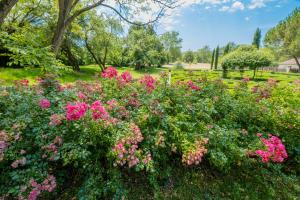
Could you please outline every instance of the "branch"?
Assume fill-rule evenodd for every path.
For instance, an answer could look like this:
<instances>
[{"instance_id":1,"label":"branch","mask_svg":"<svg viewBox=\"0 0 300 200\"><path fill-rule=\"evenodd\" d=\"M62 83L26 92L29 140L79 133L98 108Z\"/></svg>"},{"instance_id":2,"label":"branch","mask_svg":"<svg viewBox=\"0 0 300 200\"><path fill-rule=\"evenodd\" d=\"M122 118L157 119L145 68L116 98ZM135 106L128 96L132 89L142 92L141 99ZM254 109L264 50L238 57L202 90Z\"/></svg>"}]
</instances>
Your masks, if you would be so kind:
<instances>
[{"instance_id":1,"label":"branch","mask_svg":"<svg viewBox=\"0 0 300 200\"><path fill-rule=\"evenodd\" d=\"M77 17L83 13L92 9L101 5L103 5L101 4L105 1L103 0L101 0L89 6L87 6L77 11L71 16L66 20L66 24L70 23L71 22ZM73 5L75 6L75 3L79 2L76 0Z\"/></svg>"},{"instance_id":2,"label":"branch","mask_svg":"<svg viewBox=\"0 0 300 200\"><path fill-rule=\"evenodd\" d=\"M140 24L142 23L133 22L128 19L122 15L119 11L111 6L110 6L106 4L102 4L103 7L106 7L112 10L118 15L119 15L119 17L128 23L133 24L131 25L143 26L148 25L157 21L163 16L165 9L166 8L162 8L154 20L150 20L149 22L144 23Z\"/></svg>"},{"instance_id":3,"label":"branch","mask_svg":"<svg viewBox=\"0 0 300 200\"><path fill-rule=\"evenodd\" d=\"M180 1L177 1L179 0L173 1L169 3L162 2L162 0L153 0L154 3L157 3L165 7L170 9L174 9L180 5L176 4Z\"/></svg>"}]
</instances>

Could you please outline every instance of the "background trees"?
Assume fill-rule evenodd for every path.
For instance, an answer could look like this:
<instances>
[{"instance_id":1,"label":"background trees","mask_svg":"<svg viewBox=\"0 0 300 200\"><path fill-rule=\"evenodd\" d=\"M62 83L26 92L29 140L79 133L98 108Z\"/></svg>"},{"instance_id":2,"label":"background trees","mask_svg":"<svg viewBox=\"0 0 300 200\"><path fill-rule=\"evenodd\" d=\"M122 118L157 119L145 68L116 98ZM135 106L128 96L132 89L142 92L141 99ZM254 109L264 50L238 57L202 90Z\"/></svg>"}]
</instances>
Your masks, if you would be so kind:
<instances>
[{"instance_id":1,"label":"background trees","mask_svg":"<svg viewBox=\"0 0 300 200\"><path fill-rule=\"evenodd\" d=\"M194 53L196 54L195 58L198 63L210 63L211 59L212 53L209 47L210 46L205 45L207 46L205 46L197 51L197 52Z\"/></svg>"},{"instance_id":2,"label":"background trees","mask_svg":"<svg viewBox=\"0 0 300 200\"><path fill-rule=\"evenodd\" d=\"M194 55L193 51L190 50L184 53L184 57L183 58L184 62L189 63L193 63L194 59Z\"/></svg>"},{"instance_id":3,"label":"background trees","mask_svg":"<svg viewBox=\"0 0 300 200\"><path fill-rule=\"evenodd\" d=\"M240 71L242 77L243 72L246 68L254 70L253 71L253 78L255 78L256 72L259 67L269 66L271 64L272 60L272 59L269 54L262 50L258 50L253 46L241 46L241 47L223 57L222 62L223 73L223 77L226 77L228 69L234 69L238 68Z\"/></svg>"},{"instance_id":4,"label":"background trees","mask_svg":"<svg viewBox=\"0 0 300 200\"><path fill-rule=\"evenodd\" d=\"M293 11L293 13L284 20L282 21L276 26L267 32L264 42L266 46L273 49L278 53L280 57L285 56L294 58L300 70L300 63L298 59L300 56L300 9L298 8Z\"/></svg>"},{"instance_id":5,"label":"background trees","mask_svg":"<svg viewBox=\"0 0 300 200\"><path fill-rule=\"evenodd\" d=\"M0 28L2 24L3 24L4 20L7 16L8 14L14 6L18 1L19 0L1 0L0 3Z\"/></svg>"},{"instance_id":6,"label":"background trees","mask_svg":"<svg viewBox=\"0 0 300 200\"><path fill-rule=\"evenodd\" d=\"M162 17L166 9L172 9L178 5L175 0L152 1L148 0L143 0L138 2L132 1L112 1L100 0L96 1L76 0L60 0L56 1L42 0L21 0L17 1L11 0L2 0L0 3L1 7L0 11L1 23L5 20L2 27L0 45L1 61L1 67L9 63L20 66L30 66L34 65L39 66L41 57L51 58L53 61L58 60L62 61L65 65L72 65L74 70L79 70L79 65L91 60L104 68L107 63L112 63L122 65L126 60L129 64L129 47L135 46L131 58L132 62L138 63L140 53L137 48L143 48L143 42L145 42L147 47L142 53L144 56L142 65L148 66L161 65L165 59L165 55L163 47L155 31L151 31L148 25L152 24ZM134 44L134 40L130 43L131 36L120 35L120 31L123 27L122 21L139 26L147 27L147 31L142 35L146 36L143 41L139 41L138 45ZM133 21L134 15L144 12L152 14L153 18L148 21L139 23ZM172 44L168 50L173 55L177 53L180 47L181 40L177 34L172 34L176 37L175 45ZM26 46L22 40L25 36L30 37ZM92 9L100 7L98 11L98 18L96 12ZM43 56L33 56L44 54ZM154 6L149 7L150 4ZM46 65L53 65L49 63Z\"/></svg>"},{"instance_id":7,"label":"background trees","mask_svg":"<svg viewBox=\"0 0 300 200\"><path fill-rule=\"evenodd\" d=\"M258 28L257 28L253 38L252 46L253 44L258 50L260 48L261 42L261 30Z\"/></svg>"},{"instance_id":8,"label":"background trees","mask_svg":"<svg viewBox=\"0 0 300 200\"><path fill-rule=\"evenodd\" d=\"M165 49L166 53L166 55L167 63L174 62L181 58L182 39L179 37L179 33L174 31L171 32L167 32L161 35L160 39Z\"/></svg>"},{"instance_id":9,"label":"background trees","mask_svg":"<svg viewBox=\"0 0 300 200\"><path fill-rule=\"evenodd\" d=\"M127 38L128 46L127 45L128 51L128 55L130 62L137 70L145 68L145 67L160 66L165 62L165 59L163 51L163 46L158 37L154 29L151 25L144 26L132 25L129 30Z\"/></svg>"}]
</instances>

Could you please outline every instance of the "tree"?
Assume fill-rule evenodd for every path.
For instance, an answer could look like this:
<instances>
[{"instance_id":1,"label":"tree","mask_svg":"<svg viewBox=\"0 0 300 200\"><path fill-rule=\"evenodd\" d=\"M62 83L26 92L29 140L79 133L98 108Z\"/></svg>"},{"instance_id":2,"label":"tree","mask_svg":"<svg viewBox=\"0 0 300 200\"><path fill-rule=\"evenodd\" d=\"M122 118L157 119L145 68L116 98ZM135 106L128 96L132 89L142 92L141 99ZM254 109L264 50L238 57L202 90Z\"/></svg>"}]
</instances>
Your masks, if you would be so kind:
<instances>
[{"instance_id":1,"label":"tree","mask_svg":"<svg viewBox=\"0 0 300 200\"><path fill-rule=\"evenodd\" d=\"M262 50L258 50L255 48L249 48L246 50L242 47L230 53L223 57L222 62L223 73L223 77L227 77L227 70L230 69L234 69L238 67L242 75L245 68L248 68L253 70L253 79L255 78L256 72L259 67L269 66L270 65L272 61L268 54L264 51Z\"/></svg>"},{"instance_id":2,"label":"tree","mask_svg":"<svg viewBox=\"0 0 300 200\"><path fill-rule=\"evenodd\" d=\"M200 49L195 53L196 55L196 61L199 63L209 63L211 59L212 53L209 47L210 46L204 46L204 47Z\"/></svg>"},{"instance_id":3,"label":"tree","mask_svg":"<svg viewBox=\"0 0 300 200\"><path fill-rule=\"evenodd\" d=\"M165 56L163 53L164 49L162 44L159 38L154 30L153 26L149 25L145 26L136 25L132 25L129 30L127 38L128 42L128 53L129 59L132 65L134 65L136 70L139 70L146 67L150 67L154 66L158 67L162 65L165 61Z\"/></svg>"},{"instance_id":4,"label":"tree","mask_svg":"<svg viewBox=\"0 0 300 200\"><path fill-rule=\"evenodd\" d=\"M16 4L19 1L17 0L0 0L0 27L1 27L4 21L4 20L7 16L11 10Z\"/></svg>"},{"instance_id":5,"label":"tree","mask_svg":"<svg viewBox=\"0 0 300 200\"><path fill-rule=\"evenodd\" d=\"M217 70L219 57L219 46L217 46L215 54L215 70Z\"/></svg>"},{"instance_id":6,"label":"tree","mask_svg":"<svg viewBox=\"0 0 300 200\"><path fill-rule=\"evenodd\" d=\"M181 54L181 50L182 46L181 47L182 41L183 40L179 37L179 33L174 31L170 32L167 32L163 34L160 38L163 45L168 55L168 62L174 62L180 58Z\"/></svg>"},{"instance_id":7,"label":"tree","mask_svg":"<svg viewBox=\"0 0 300 200\"><path fill-rule=\"evenodd\" d=\"M59 11L58 18L52 41L52 48L53 52L57 55L62 43L65 32L70 25L77 17L86 12L97 7L107 8L113 11L123 20L129 23L134 24L136 23L131 22L127 14L134 8L141 10L145 9L145 5L142 3L151 3L146 0L142 0L137 4L132 1L115 1L115 7L107 4L105 4L105 0L101 0L93 1L93 3L85 3L79 0L58 0L58 7ZM151 2L161 8L157 14L155 19L148 22L146 24L152 23L156 21L163 15L166 8L174 8L176 1L170 0L164 0L156 1L156 0Z\"/></svg>"},{"instance_id":8,"label":"tree","mask_svg":"<svg viewBox=\"0 0 300 200\"><path fill-rule=\"evenodd\" d=\"M254 45L258 50L260 48L261 40L261 30L258 28L257 28L254 35L252 45Z\"/></svg>"},{"instance_id":9,"label":"tree","mask_svg":"<svg viewBox=\"0 0 300 200\"><path fill-rule=\"evenodd\" d=\"M90 18L87 22L83 22L82 26L84 30L84 43L86 48L96 63L98 64L102 71L104 71L106 67L107 61L113 48L114 44L117 40L118 34L120 34L123 30L121 25L118 21L111 18L106 18L105 20L102 16L98 16L95 14L90 14Z\"/></svg>"},{"instance_id":10,"label":"tree","mask_svg":"<svg viewBox=\"0 0 300 200\"><path fill-rule=\"evenodd\" d=\"M282 21L276 26L268 31L265 38L264 42L266 46L275 50L278 54L283 55L285 55L294 58L300 70L300 62L298 59L300 56L300 8L296 8L292 13L292 14Z\"/></svg>"},{"instance_id":11,"label":"tree","mask_svg":"<svg viewBox=\"0 0 300 200\"><path fill-rule=\"evenodd\" d=\"M184 53L184 59L183 57L184 61L184 62L188 63L192 63L194 60L194 55L193 51L189 51L191 50L188 51Z\"/></svg>"},{"instance_id":12,"label":"tree","mask_svg":"<svg viewBox=\"0 0 300 200\"><path fill-rule=\"evenodd\" d=\"M215 55L215 49L214 49L212 54L211 63L211 70L213 70L214 63Z\"/></svg>"}]
</instances>

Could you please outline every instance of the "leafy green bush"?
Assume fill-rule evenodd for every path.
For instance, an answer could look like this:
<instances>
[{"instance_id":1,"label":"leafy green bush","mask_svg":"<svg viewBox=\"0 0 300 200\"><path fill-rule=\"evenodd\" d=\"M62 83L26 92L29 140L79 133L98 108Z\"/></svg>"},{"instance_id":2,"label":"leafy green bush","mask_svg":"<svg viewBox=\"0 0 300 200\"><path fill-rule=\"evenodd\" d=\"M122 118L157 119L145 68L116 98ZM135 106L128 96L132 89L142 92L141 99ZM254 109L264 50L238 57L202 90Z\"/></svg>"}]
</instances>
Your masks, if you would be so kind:
<instances>
[{"instance_id":1,"label":"leafy green bush","mask_svg":"<svg viewBox=\"0 0 300 200\"><path fill-rule=\"evenodd\" d=\"M18 81L13 87L1 87L0 94L0 174L0 198L22 198L35 199L39 197L44 199L59 198L69 199L76 196L80 199L92 199L109 198L120 199L128 197L128 177L140 176L146 178L154 193L170 176L175 167L193 168L196 164L206 166L211 170L226 174L238 169L251 172L253 168L267 170L271 173L279 168L287 174L299 172L299 134L300 120L299 115L300 87L296 83L282 89L271 80L267 84L258 86L250 90L246 82L242 82L232 93L221 81L200 80L196 82L179 82L171 86L167 86L165 76L158 80L148 75L135 82L127 71L118 76L116 69L110 67L102 75L99 82L77 82L73 85L60 85L52 76L46 75L38 80L38 84L29 86L26 80ZM268 132L277 135L286 146L289 158L280 163L270 162L262 163L255 150L268 150L261 139L256 135L260 131L266 138Z\"/></svg>"}]
</instances>

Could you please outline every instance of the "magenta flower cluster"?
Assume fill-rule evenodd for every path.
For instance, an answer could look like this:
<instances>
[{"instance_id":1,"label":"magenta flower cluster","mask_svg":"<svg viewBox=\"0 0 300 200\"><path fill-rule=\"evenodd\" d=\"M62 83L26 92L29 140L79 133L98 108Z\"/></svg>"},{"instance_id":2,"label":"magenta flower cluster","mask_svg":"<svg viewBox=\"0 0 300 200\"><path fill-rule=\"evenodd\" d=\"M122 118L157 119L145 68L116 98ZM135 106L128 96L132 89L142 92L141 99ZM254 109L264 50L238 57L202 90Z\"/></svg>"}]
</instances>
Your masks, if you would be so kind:
<instances>
[{"instance_id":1,"label":"magenta flower cluster","mask_svg":"<svg viewBox=\"0 0 300 200\"><path fill-rule=\"evenodd\" d=\"M49 125L52 126L57 126L63 123L61 122L66 118L62 115L56 114L54 114L50 116L50 120Z\"/></svg>"},{"instance_id":2,"label":"magenta flower cluster","mask_svg":"<svg viewBox=\"0 0 300 200\"><path fill-rule=\"evenodd\" d=\"M106 120L109 118L109 115L105 109L105 108L100 101L97 101L92 104L90 110L91 108L92 114L92 118L95 120L101 119Z\"/></svg>"},{"instance_id":3,"label":"magenta flower cluster","mask_svg":"<svg viewBox=\"0 0 300 200\"><path fill-rule=\"evenodd\" d=\"M199 91L197 90L201 90L201 88L196 85L195 84L195 83L191 80L187 82L188 87L192 90Z\"/></svg>"},{"instance_id":4,"label":"magenta flower cluster","mask_svg":"<svg viewBox=\"0 0 300 200\"><path fill-rule=\"evenodd\" d=\"M81 92L77 92L79 93L77 95L79 99L86 99L87 98L85 94Z\"/></svg>"},{"instance_id":5,"label":"magenta flower cluster","mask_svg":"<svg viewBox=\"0 0 300 200\"><path fill-rule=\"evenodd\" d=\"M202 157L207 153L207 148L206 150L205 146L208 142L208 139L204 139L196 142L195 147L194 149L190 150L183 154L182 158L182 162L187 165L197 165L202 161Z\"/></svg>"},{"instance_id":6,"label":"magenta flower cluster","mask_svg":"<svg viewBox=\"0 0 300 200\"><path fill-rule=\"evenodd\" d=\"M27 160L25 157L23 157L13 162L11 165L12 168L16 168L20 166L24 166L26 164Z\"/></svg>"},{"instance_id":7,"label":"magenta flower cluster","mask_svg":"<svg viewBox=\"0 0 300 200\"><path fill-rule=\"evenodd\" d=\"M121 85L121 87L126 85L132 82L133 79L131 74L129 73L131 72L126 72L128 71L124 72L119 76L118 75L117 80L120 87Z\"/></svg>"},{"instance_id":8,"label":"magenta flower cluster","mask_svg":"<svg viewBox=\"0 0 300 200\"><path fill-rule=\"evenodd\" d=\"M46 109L50 107L51 107L51 103L48 99L44 98L45 99L41 99L39 103L39 105L42 109Z\"/></svg>"},{"instance_id":9,"label":"magenta flower cluster","mask_svg":"<svg viewBox=\"0 0 300 200\"><path fill-rule=\"evenodd\" d=\"M48 145L42 147L42 149L46 150L48 152L46 153L52 154L50 158L48 159L50 160L54 160L54 157L58 154L58 150L59 146L61 146L63 142L61 137L60 136L56 136L56 137L53 142ZM43 154L42 158L46 158L48 157L47 154Z\"/></svg>"},{"instance_id":10,"label":"magenta flower cluster","mask_svg":"<svg viewBox=\"0 0 300 200\"><path fill-rule=\"evenodd\" d=\"M256 135L261 138L259 139L264 143L267 148L267 150L256 150L255 153L262 158L262 162L265 163L269 162L271 160L274 162L280 163L284 161L284 159L288 158L288 155L286 151L285 147L282 142L279 138L270 134L269 135L269 139L262 138L262 134L258 134Z\"/></svg>"},{"instance_id":11,"label":"magenta flower cluster","mask_svg":"<svg viewBox=\"0 0 300 200\"><path fill-rule=\"evenodd\" d=\"M143 140L143 137L139 128L139 127L134 124L130 124L130 128L133 134L128 137L124 138L117 142L118 143L114 146L113 151L117 154L117 158L115 164L115 165L124 166L127 162L128 164L129 169L130 168L136 165L140 162L140 160L137 155L138 148L138 144ZM149 156L144 159L146 159L144 163L148 163L150 160L148 159L151 159L151 154L149 158Z\"/></svg>"},{"instance_id":12,"label":"magenta flower cluster","mask_svg":"<svg viewBox=\"0 0 300 200\"><path fill-rule=\"evenodd\" d=\"M72 105L73 104L68 104L66 107L66 119L69 121L73 121L78 120L83 117L88 109L88 105L86 103L82 102L77 102L76 104Z\"/></svg>"},{"instance_id":13,"label":"magenta flower cluster","mask_svg":"<svg viewBox=\"0 0 300 200\"><path fill-rule=\"evenodd\" d=\"M31 192L29 193L28 200L36 200L43 190L44 191L53 192L56 187L56 180L54 176L52 175L48 175L47 179L46 179L40 184L39 184L33 179L30 180L30 184L32 188Z\"/></svg>"},{"instance_id":14,"label":"magenta flower cluster","mask_svg":"<svg viewBox=\"0 0 300 200\"><path fill-rule=\"evenodd\" d=\"M107 68L101 73L103 74L101 74L103 78L106 78L111 79L118 76L118 72L117 71L114 67L111 66Z\"/></svg>"},{"instance_id":15,"label":"magenta flower cluster","mask_svg":"<svg viewBox=\"0 0 300 200\"><path fill-rule=\"evenodd\" d=\"M155 89L156 85L156 81L153 77L149 75L145 75L143 78L141 78L139 82L146 87L147 91L150 93Z\"/></svg>"}]
</instances>

